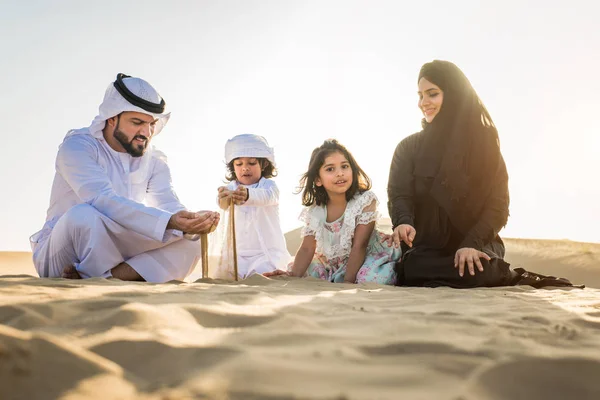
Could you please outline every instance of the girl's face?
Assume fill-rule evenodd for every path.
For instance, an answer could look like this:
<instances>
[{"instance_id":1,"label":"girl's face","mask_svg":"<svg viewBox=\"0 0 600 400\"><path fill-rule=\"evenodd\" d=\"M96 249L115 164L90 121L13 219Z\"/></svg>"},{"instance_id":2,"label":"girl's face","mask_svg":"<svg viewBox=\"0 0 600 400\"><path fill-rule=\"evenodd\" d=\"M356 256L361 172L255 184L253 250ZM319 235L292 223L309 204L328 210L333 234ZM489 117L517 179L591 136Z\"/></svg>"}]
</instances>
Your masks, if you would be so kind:
<instances>
[{"instance_id":1,"label":"girl's face","mask_svg":"<svg viewBox=\"0 0 600 400\"><path fill-rule=\"evenodd\" d=\"M419 100L418 105L422 112L427 123L431 123L442 107L443 99L443 91L436 85L430 82L426 78L421 78L418 83L418 90Z\"/></svg>"},{"instance_id":2,"label":"girl's face","mask_svg":"<svg viewBox=\"0 0 600 400\"><path fill-rule=\"evenodd\" d=\"M314 183L318 186L323 186L331 198L333 194L343 194L348 190L349 190L353 182L352 169L349 162L341 152L334 152L325 157L324 163L319 170L319 174Z\"/></svg>"},{"instance_id":3,"label":"girl's face","mask_svg":"<svg viewBox=\"0 0 600 400\"><path fill-rule=\"evenodd\" d=\"M251 185L257 183L260 179L262 175L262 170L259 161L255 158L241 157L234 160L233 165L235 174L239 183L245 185Z\"/></svg>"}]
</instances>

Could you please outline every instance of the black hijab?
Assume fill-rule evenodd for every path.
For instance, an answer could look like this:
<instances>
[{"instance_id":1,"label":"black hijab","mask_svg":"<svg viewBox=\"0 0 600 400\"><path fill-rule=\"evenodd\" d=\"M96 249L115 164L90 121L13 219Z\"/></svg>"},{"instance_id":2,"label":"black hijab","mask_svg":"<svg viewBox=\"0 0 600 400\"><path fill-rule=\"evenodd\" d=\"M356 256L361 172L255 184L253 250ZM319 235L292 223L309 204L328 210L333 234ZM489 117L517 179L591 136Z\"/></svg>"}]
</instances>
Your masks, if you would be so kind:
<instances>
[{"instance_id":1,"label":"black hijab","mask_svg":"<svg viewBox=\"0 0 600 400\"><path fill-rule=\"evenodd\" d=\"M443 102L440 110L432 122L428 124L423 120L422 140L415 166L415 175L433 179L430 193L446 212L455 227L465 235L477 221L494 185L503 184L497 180L507 180L508 176L500 150L497 130L488 112L477 95L470 82L459 68L451 62L436 60L426 64L421 68L418 81L424 78L439 87L443 93Z\"/></svg>"}]
</instances>

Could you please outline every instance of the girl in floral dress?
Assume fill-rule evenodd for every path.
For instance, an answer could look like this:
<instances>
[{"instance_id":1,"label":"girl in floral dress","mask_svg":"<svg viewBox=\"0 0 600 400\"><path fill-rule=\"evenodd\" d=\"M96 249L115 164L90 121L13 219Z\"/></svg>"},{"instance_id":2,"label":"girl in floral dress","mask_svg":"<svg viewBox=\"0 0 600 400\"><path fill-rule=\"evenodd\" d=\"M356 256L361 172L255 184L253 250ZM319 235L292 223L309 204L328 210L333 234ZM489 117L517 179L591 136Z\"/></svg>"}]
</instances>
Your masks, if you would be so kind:
<instances>
[{"instance_id":1,"label":"girl in floral dress","mask_svg":"<svg viewBox=\"0 0 600 400\"><path fill-rule=\"evenodd\" d=\"M308 170L301 179L302 197L305 207L299 218L304 224L301 233L303 241L287 271L278 270L264 274L265 276L286 275L301 277L310 276L333 282L394 284L396 280L394 265L400 259L401 249L388 245L387 236L374 228L379 217L377 210L378 201L374 193L370 191L371 185L370 180L347 149L335 140L328 140L312 152Z\"/></svg>"}]
</instances>

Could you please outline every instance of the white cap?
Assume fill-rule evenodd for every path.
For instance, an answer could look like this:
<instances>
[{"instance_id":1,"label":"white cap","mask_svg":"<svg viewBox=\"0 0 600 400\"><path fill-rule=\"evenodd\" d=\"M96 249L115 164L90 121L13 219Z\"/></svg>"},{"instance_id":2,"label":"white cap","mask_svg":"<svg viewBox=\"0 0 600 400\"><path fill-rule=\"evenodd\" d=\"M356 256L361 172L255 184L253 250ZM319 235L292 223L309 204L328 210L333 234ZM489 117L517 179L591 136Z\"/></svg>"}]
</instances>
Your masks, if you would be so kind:
<instances>
[{"instance_id":1,"label":"white cap","mask_svg":"<svg viewBox=\"0 0 600 400\"><path fill-rule=\"evenodd\" d=\"M264 137L258 135L248 134L240 134L228 140L225 146L225 158L227 165L233 160L240 157L261 158L267 158L275 167L275 162L274 151L272 147L269 147L268 143Z\"/></svg>"}]
</instances>

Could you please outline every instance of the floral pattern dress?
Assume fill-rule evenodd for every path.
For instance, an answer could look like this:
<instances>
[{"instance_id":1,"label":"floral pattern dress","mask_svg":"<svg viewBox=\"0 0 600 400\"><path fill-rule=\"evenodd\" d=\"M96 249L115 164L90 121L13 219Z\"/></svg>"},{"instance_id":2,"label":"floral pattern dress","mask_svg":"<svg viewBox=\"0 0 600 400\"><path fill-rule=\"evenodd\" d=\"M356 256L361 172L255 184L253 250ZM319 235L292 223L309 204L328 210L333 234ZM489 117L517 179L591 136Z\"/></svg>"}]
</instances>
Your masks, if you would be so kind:
<instances>
[{"instance_id":1,"label":"floral pattern dress","mask_svg":"<svg viewBox=\"0 0 600 400\"><path fill-rule=\"evenodd\" d=\"M326 221L327 212L326 207L313 205L304 209L300 216L300 220L305 224L301 231L301 236L314 236L317 243L315 254L307 270L306 275L333 282L343 282L350 253L355 230L357 225L370 223L380 218L377 210L378 200L374 193L370 191L358 193L348 202L344 213L338 220L331 222ZM395 284L396 278L394 270L395 263L400 259L401 253L400 248L390 247L384 240L384 234L374 229L369 240L364 262L357 274L356 283L372 282L382 284Z\"/></svg>"}]
</instances>

